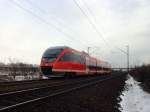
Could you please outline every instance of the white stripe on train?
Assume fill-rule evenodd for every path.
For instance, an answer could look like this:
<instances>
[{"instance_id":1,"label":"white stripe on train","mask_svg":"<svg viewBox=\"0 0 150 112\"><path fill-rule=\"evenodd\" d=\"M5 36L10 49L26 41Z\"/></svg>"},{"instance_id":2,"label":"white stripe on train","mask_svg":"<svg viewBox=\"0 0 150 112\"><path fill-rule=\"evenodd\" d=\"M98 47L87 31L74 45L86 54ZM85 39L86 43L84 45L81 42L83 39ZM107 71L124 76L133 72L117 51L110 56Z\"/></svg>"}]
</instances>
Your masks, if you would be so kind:
<instances>
[{"instance_id":1,"label":"white stripe on train","mask_svg":"<svg viewBox=\"0 0 150 112\"><path fill-rule=\"evenodd\" d=\"M86 73L87 71L85 70L86 71L82 70L77 70L65 69L52 69L52 71L59 72L81 72ZM95 71L88 71L89 72L96 72L100 73L109 72L107 71L102 71L104 70L99 71L93 70Z\"/></svg>"}]
</instances>

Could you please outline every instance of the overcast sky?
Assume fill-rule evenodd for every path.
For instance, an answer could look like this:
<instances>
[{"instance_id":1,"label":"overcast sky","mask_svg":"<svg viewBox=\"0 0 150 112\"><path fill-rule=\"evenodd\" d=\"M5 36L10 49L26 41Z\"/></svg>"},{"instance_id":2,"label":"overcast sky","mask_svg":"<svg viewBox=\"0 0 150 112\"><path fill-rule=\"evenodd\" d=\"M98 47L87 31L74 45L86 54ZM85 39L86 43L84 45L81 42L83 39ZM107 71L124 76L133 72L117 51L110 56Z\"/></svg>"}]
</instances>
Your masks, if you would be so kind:
<instances>
[{"instance_id":1,"label":"overcast sky","mask_svg":"<svg viewBox=\"0 0 150 112\"><path fill-rule=\"evenodd\" d=\"M15 61L21 61L29 63L38 64L40 63L40 59L45 49L52 46L60 46L65 45L81 51L87 51L87 47L91 47L90 54L97 57L105 60L109 62L114 66L125 66L126 62L126 55L118 50L116 46L125 51L126 49L126 45L130 45L130 53L131 65L146 63L150 63L150 49L149 51L150 43L150 0L76 0L76 1L82 9L82 11L77 6L75 3L75 0L0 0L0 61L4 62ZM93 28L92 23L96 27L97 31ZM82 12L84 10L84 15Z\"/></svg>"}]
</instances>

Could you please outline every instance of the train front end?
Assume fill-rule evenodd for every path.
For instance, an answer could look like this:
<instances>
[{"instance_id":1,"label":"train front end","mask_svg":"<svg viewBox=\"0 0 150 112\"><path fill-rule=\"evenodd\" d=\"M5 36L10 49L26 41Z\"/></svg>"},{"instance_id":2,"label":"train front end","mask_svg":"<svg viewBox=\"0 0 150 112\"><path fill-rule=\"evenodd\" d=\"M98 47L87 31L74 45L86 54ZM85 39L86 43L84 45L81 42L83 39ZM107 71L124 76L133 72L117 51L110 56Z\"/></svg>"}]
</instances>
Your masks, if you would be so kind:
<instances>
[{"instance_id":1,"label":"train front end","mask_svg":"<svg viewBox=\"0 0 150 112\"><path fill-rule=\"evenodd\" d=\"M42 57L40 65L41 69L41 71L43 74L45 76L49 78L52 77L56 77L58 76L54 73L56 72L53 72L53 68L55 65L55 64L58 60L58 59L63 51L63 48L61 47L52 47L54 48L50 48L45 51Z\"/></svg>"}]
</instances>

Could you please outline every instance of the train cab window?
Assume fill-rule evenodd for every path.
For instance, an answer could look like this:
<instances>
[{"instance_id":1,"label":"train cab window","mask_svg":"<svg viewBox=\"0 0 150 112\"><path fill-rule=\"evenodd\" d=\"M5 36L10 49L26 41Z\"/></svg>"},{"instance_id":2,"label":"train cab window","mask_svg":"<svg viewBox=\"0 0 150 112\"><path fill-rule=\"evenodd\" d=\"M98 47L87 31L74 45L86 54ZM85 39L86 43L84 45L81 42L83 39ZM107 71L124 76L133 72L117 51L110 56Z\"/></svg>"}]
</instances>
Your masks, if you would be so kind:
<instances>
[{"instance_id":1,"label":"train cab window","mask_svg":"<svg viewBox=\"0 0 150 112\"><path fill-rule=\"evenodd\" d=\"M49 49L44 52L43 57L50 57L53 56L51 57L55 56L56 57L61 53L62 49Z\"/></svg>"},{"instance_id":2,"label":"train cab window","mask_svg":"<svg viewBox=\"0 0 150 112\"><path fill-rule=\"evenodd\" d=\"M62 51L64 49L49 49L45 51L43 55L43 58L47 58L48 60L52 62L55 61L58 56Z\"/></svg>"}]
</instances>

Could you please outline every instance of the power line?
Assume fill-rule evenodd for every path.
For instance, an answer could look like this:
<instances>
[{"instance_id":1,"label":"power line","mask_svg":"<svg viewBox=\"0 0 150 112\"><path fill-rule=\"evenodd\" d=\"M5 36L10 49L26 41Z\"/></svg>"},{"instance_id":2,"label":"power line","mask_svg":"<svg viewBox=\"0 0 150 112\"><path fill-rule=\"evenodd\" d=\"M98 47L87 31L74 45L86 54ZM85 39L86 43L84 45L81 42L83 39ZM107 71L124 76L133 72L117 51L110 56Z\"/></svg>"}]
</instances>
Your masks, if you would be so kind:
<instances>
[{"instance_id":1,"label":"power line","mask_svg":"<svg viewBox=\"0 0 150 112\"><path fill-rule=\"evenodd\" d=\"M95 22L96 24L96 18L95 18L93 13L92 12L92 11L88 6L84 0L82 0L83 4L84 4L88 11L91 15L93 19Z\"/></svg>"},{"instance_id":2,"label":"power line","mask_svg":"<svg viewBox=\"0 0 150 112\"><path fill-rule=\"evenodd\" d=\"M62 22L63 20L59 18L59 19L58 21L58 17L57 17L54 15L49 15L51 19L52 19L58 24L64 26L62 27L67 29L65 30L69 30L69 33L71 30L72 33L78 36L79 36L79 34L66 25ZM33 3L31 0L29 0L25 1L29 3L28 4L32 5L32 7L34 7L40 11L40 12L45 13L46 11ZM79 43L84 43L82 41ZM60 20L61 20L61 21L60 22ZM85 46L86 46L86 45L85 44Z\"/></svg>"},{"instance_id":3,"label":"power line","mask_svg":"<svg viewBox=\"0 0 150 112\"><path fill-rule=\"evenodd\" d=\"M96 18L95 19L94 15L91 10L88 6L84 0L82 0L82 1L90 14L91 14L92 17L95 22L96 23L97 23ZM114 47L123 53L127 54L125 51L115 45L112 46ZM107 44L107 41L102 37L105 41ZM99 33L100 33L98 29L97 29ZM77 0L73 0L75 1ZM82 12L84 12L83 10ZM76 3L77 3L77 2L76 1ZM79 4L78 5L79 7ZM80 7L80 9L81 9L81 8ZM95 24L95 26L96 26L96 25ZM101 33L101 35L102 35L102 34Z\"/></svg>"},{"instance_id":4,"label":"power line","mask_svg":"<svg viewBox=\"0 0 150 112\"><path fill-rule=\"evenodd\" d=\"M98 35L104 42L107 46L108 47L109 46L106 41L103 37L103 36L99 30L98 30L96 26L91 20L87 14L85 12L80 6L78 2L75 0L73 0L75 4L80 10L85 17L86 17L88 21L91 25Z\"/></svg>"},{"instance_id":5,"label":"power line","mask_svg":"<svg viewBox=\"0 0 150 112\"><path fill-rule=\"evenodd\" d=\"M58 27L51 23L47 21L38 15L34 13L30 10L21 6L20 4L13 0L8 0L11 2L21 9L30 14L41 21L42 22L46 24L51 27L55 28L55 30L56 30L64 35L64 36L68 38L69 36L69 40L71 38L76 41L78 40L73 39L75 38L71 36L67 33L62 30ZM77 41L80 42L82 41ZM71 40L71 42L72 42L72 41Z\"/></svg>"},{"instance_id":6,"label":"power line","mask_svg":"<svg viewBox=\"0 0 150 112\"><path fill-rule=\"evenodd\" d=\"M24 2L29 2L27 3L33 6L39 10L40 12L45 13L45 11L38 6L34 4L31 0L27 0Z\"/></svg>"},{"instance_id":7,"label":"power line","mask_svg":"<svg viewBox=\"0 0 150 112\"><path fill-rule=\"evenodd\" d=\"M47 21L44 20L46 19L44 19L31 11L28 9L21 6L20 4L13 0L8 0L10 1L15 4L15 5L28 13L30 13L30 14L38 19L44 23L52 27L53 27L59 32L63 34L64 34L64 36L71 38L74 40L79 42L83 44L82 41L75 40L74 37L71 36L56 26L51 23ZM42 9L38 9L41 10L42 12ZM87 47L86 44L85 46ZM88 16L87 15L87 17L88 17ZM93 25L94 25L94 24L93 23ZM72 41L71 40L71 42L72 42ZM118 47L118 49L119 49L119 48ZM120 50L121 50L121 49L120 48ZM123 51L123 50L122 49L122 51Z\"/></svg>"},{"instance_id":8,"label":"power line","mask_svg":"<svg viewBox=\"0 0 150 112\"><path fill-rule=\"evenodd\" d=\"M92 19L95 23L95 26L98 26L96 24L99 24L96 19L94 14L93 13L91 9L85 1L86 0L81 0L82 2L85 6L87 10L91 16ZM103 31L100 32L102 36L103 36L101 32ZM104 39L106 40L105 37Z\"/></svg>"}]
</instances>

